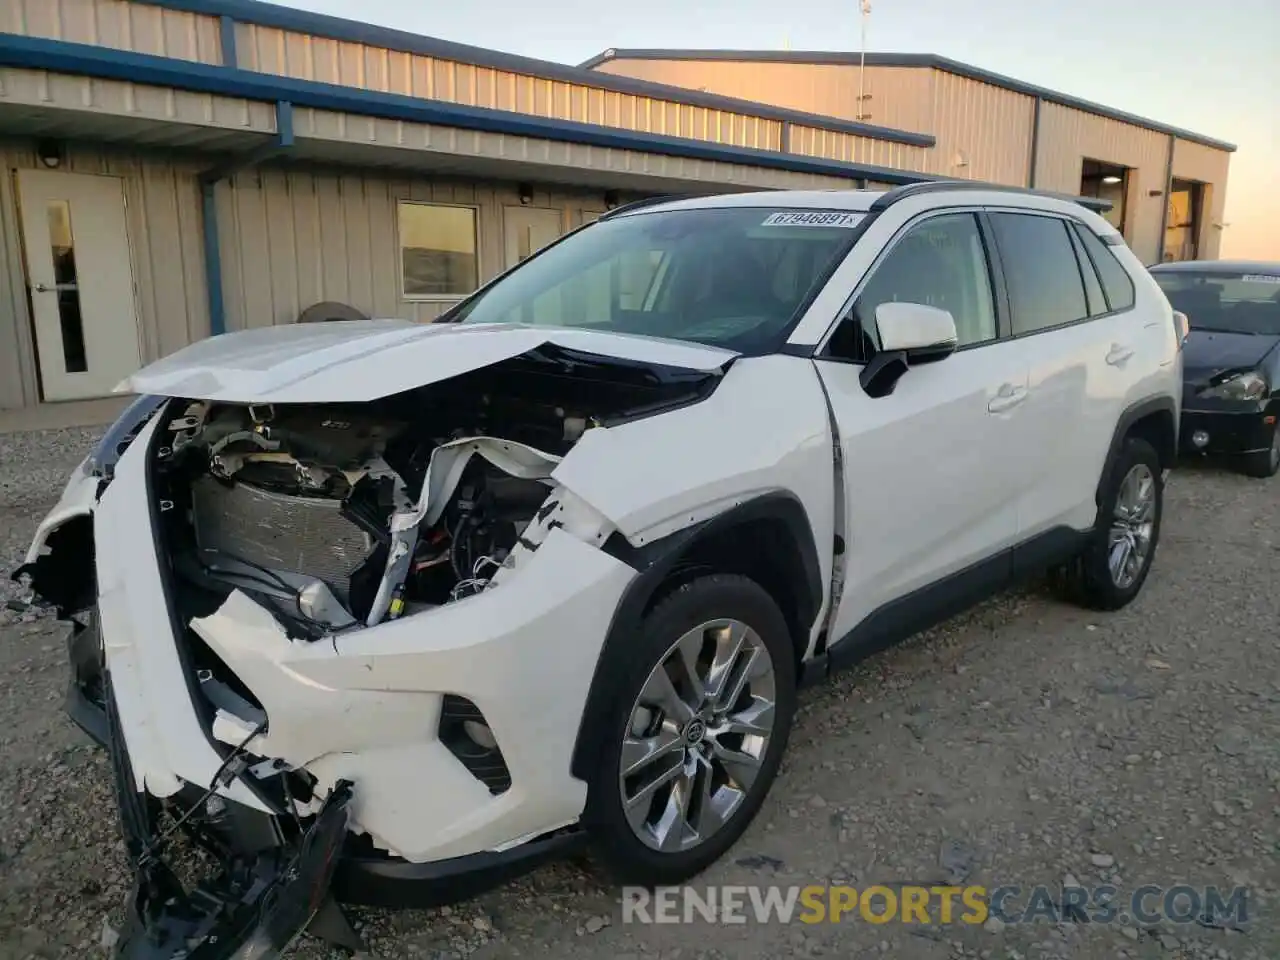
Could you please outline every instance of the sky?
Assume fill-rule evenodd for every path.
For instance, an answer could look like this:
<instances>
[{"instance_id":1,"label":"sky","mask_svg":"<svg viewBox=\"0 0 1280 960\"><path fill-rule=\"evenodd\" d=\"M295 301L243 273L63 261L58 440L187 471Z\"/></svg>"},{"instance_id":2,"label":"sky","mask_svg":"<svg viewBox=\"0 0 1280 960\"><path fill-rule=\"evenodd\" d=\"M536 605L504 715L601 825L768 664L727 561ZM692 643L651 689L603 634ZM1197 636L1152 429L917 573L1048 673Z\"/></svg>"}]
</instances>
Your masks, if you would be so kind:
<instances>
[{"instance_id":1,"label":"sky","mask_svg":"<svg viewBox=\"0 0 1280 960\"><path fill-rule=\"evenodd\" d=\"M1231 159L1221 256L1280 260L1280 1L1257 0L872 0L867 46L872 51L937 54L1236 144L1239 150ZM508 0L275 0L288 5L512 53L575 64L611 47L857 50L860 45L859 0L647 0L641 3L610 4L580 0L543 0L525 5Z\"/></svg>"}]
</instances>

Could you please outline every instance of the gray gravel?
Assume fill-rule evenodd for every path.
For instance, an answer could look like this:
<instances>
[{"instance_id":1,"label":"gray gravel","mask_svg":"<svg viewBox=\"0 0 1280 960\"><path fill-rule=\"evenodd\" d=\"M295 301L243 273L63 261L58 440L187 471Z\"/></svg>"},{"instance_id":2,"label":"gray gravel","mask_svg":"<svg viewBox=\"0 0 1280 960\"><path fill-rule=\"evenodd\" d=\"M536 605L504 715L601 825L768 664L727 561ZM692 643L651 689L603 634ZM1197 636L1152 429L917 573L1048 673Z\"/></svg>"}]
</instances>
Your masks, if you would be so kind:
<instances>
[{"instance_id":1,"label":"gray gravel","mask_svg":"<svg viewBox=\"0 0 1280 960\"><path fill-rule=\"evenodd\" d=\"M1262 483L1198 465L1175 472L1168 493L1165 534L1151 579L1138 602L1116 615L1095 615L1060 604L1038 589L1006 596L883 655L806 696L783 773L759 819L730 856L698 884L925 883L968 881L986 886L1113 882L1124 891L1144 884L1250 886L1252 921L1246 930L1087 924L878 926L856 919L837 925L623 925L618 893L581 864L558 865L453 909L396 913L357 911L354 915L376 957L720 960L776 957L1039 958L1280 958L1280 679L1280 480ZM105 759L61 715L64 631L54 621L0 609L0 958L104 956L126 888ZM11 570L38 519L90 442L89 432L0 437L0 565ZM312 940L294 951L299 960L337 957Z\"/></svg>"}]
</instances>

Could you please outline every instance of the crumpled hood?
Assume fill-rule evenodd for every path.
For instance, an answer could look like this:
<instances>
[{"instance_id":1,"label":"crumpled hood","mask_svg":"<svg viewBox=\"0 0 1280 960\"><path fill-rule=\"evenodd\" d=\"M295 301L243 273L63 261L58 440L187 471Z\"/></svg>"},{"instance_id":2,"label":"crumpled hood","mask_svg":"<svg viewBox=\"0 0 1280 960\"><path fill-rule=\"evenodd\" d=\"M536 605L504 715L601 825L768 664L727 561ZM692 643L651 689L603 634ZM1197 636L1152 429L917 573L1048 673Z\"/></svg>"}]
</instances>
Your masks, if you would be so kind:
<instances>
[{"instance_id":1,"label":"crumpled hood","mask_svg":"<svg viewBox=\"0 0 1280 960\"><path fill-rule=\"evenodd\" d=\"M1197 330L1193 327L1184 348L1184 376L1187 382L1199 385L1207 382L1215 375L1224 371L1249 368L1260 363L1280 342L1280 337L1202 330Z\"/></svg>"},{"instance_id":2,"label":"crumpled hood","mask_svg":"<svg viewBox=\"0 0 1280 960\"><path fill-rule=\"evenodd\" d=\"M607 358L708 372L724 368L737 354L709 346L633 335L577 329L499 324L433 324L396 320L370 320L274 326L230 333L200 341L141 369L116 387L118 393L146 394L235 403L365 402L433 383L525 354L546 345Z\"/></svg>"}]
</instances>

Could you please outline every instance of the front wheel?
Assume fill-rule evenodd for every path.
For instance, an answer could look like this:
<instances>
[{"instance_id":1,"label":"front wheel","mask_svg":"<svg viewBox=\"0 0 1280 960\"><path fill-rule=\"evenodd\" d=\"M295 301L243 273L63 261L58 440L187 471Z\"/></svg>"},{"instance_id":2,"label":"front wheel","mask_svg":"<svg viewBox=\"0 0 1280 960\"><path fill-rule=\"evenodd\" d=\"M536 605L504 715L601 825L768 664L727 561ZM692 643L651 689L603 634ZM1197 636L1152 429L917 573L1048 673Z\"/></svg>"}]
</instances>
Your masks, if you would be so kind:
<instances>
[{"instance_id":1,"label":"front wheel","mask_svg":"<svg viewBox=\"0 0 1280 960\"><path fill-rule=\"evenodd\" d=\"M1096 526L1084 551L1068 572L1066 585L1071 598L1087 608L1106 611L1118 610L1131 602L1140 591L1149 573L1159 540L1163 508L1163 475L1158 453L1147 441L1130 437L1124 443L1114 464L1109 483L1101 502Z\"/></svg>"},{"instance_id":2,"label":"front wheel","mask_svg":"<svg viewBox=\"0 0 1280 960\"><path fill-rule=\"evenodd\" d=\"M1280 423L1277 423L1272 432L1270 447L1268 449L1247 455L1243 459L1241 468L1244 473L1250 476L1263 479L1269 478L1280 472Z\"/></svg>"},{"instance_id":3,"label":"front wheel","mask_svg":"<svg viewBox=\"0 0 1280 960\"><path fill-rule=\"evenodd\" d=\"M604 750L590 780L585 821L598 854L621 882L653 887L680 884L703 870L729 850L754 819L777 773L789 735L796 703L795 654L787 624L775 601L755 582L737 575L711 575L686 583L660 602L645 619L637 643L622 656L620 694L608 716Z\"/></svg>"}]
</instances>

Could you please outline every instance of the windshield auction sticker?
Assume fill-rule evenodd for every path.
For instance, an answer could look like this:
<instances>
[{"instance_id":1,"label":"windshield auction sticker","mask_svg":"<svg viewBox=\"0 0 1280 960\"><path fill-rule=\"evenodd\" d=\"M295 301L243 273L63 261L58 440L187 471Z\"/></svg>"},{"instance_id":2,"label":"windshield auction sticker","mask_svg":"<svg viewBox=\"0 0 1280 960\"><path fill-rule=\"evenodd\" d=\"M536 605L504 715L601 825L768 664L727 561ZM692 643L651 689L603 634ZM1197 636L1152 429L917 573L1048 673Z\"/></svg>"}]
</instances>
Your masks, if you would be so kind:
<instances>
[{"instance_id":1,"label":"windshield auction sticker","mask_svg":"<svg viewBox=\"0 0 1280 960\"><path fill-rule=\"evenodd\" d=\"M852 228L859 222L859 215L845 212L801 211L776 212L767 217L761 226L803 226Z\"/></svg>"}]
</instances>

